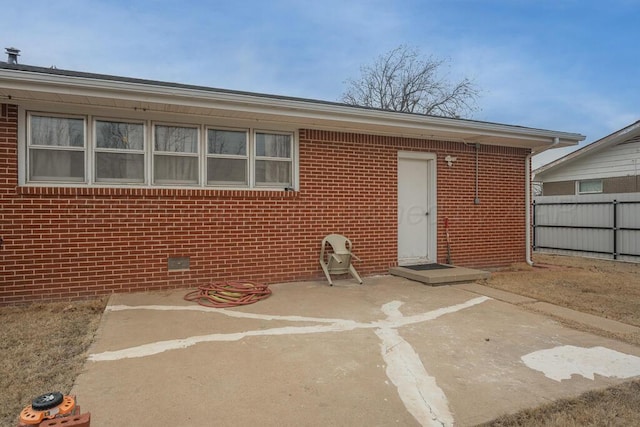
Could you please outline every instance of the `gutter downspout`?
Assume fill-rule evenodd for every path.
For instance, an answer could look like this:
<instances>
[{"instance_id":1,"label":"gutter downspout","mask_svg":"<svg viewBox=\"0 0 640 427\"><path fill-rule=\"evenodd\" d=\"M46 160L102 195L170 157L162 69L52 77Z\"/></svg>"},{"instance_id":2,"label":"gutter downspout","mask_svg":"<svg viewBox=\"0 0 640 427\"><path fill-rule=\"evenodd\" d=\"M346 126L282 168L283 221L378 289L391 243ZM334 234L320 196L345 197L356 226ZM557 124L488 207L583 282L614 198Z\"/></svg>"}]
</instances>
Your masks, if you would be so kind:
<instances>
[{"instance_id":1,"label":"gutter downspout","mask_svg":"<svg viewBox=\"0 0 640 427\"><path fill-rule=\"evenodd\" d=\"M525 221L526 225L525 236L525 258L526 262L529 266L533 266L531 246L531 159L534 154L533 149L532 152L526 156L525 161L525 204L526 208L525 213ZM551 148L559 144L559 137L554 137Z\"/></svg>"},{"instance_id":2,"label":"gutter downspout","mask_svg":"<svg viewBox=\"0 0 640 427\"><path fill-rule=\"evenodd\" d=\"M533 266L533 262L531 258L532 254L531 253L531 159L533 155L533 151L527 155L525 161L525 221L526 225L525 236L525 256L526 262L529 266Z\"/></svg>"}]
</instances>

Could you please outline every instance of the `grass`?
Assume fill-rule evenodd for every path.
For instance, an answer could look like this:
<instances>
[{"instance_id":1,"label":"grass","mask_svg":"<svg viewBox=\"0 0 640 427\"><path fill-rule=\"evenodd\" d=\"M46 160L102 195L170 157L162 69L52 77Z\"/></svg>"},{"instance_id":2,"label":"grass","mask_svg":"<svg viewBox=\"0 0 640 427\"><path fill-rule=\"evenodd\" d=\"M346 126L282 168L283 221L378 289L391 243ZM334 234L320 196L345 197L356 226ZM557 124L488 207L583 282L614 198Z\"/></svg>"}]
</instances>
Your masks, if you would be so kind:
<instances>
[{"instance_id":1,"label":"grass","mask_svg":"<svg viewBox=\"0 0 640 427\"><path fill-rule=\"evenodd\" d=\"M17 418L21 410L30 404L33 398L47 392L56 391L68 394L82 368L88 348L92 341L107 300L103 299L70 303L43 303L17 307L0 307L0 353L2 360L0 364L0 388L2 396L0 400L0 426L13 426L17 424Z\"/></svg>"},{"instance_id":2,"label":"grass","mask_svg":"<svg viewBox=\"0 0 640 427\"><path fill-rule=\"evenodd\" d=\"M20 409L30 404L34 397L49 391L69 393L85 361L87 352L97 329L106 302L106 298L83 302L38 304L19 307L0 307L0 387L3 397L0 401L0 426L15 426ZM581 258L544 255L536 255L533 260L540 266L516 265L496 272L482 284L551 303L623 322L640 327L640 265ZM563 399L549 404L501 417L483 425L501 427L524 426L623 426L640 425L640 379L602 390L589 392L573 399ZM614 337L640 346L640 336L617 336ZM570 327L581 328L579 324Z\"/></svg>"},{"instance_id":3,"label":"grass","mask_svg":"<svg viewBox=\"0 0 640 427\"><path fill-rule=\"evenodd\" d=\"M640 397L640 381L633 381L602 390L587 392L574 399L562 399L552 403L535 408L524 410L515 414L507 415L482 425L488 427L511 427L518 426L522 427L557 426L577 427L590 426L616 426L625 427L639 425Z\"/></svg>"}]
</instances>

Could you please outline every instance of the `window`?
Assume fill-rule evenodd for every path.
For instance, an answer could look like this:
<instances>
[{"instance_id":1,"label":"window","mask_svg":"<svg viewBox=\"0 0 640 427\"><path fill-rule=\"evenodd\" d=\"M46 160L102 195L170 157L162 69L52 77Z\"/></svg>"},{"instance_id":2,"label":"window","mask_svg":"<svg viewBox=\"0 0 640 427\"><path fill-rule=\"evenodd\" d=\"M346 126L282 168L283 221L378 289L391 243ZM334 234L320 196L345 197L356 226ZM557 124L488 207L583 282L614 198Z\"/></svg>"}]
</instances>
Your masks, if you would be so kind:
<instances>
[{"instance_id":1,"label":"window","mask_svg":"<svg viewBox=\"0 0 640 427\"><path fill-rule=\"evenodd\" d=\"M255 135L255 180L256 186L272 186L275 184L285 186L292 186L292 134L281 134L257 132Z\"/></svg>"},{"instance_id":2,"label":"window","mask_svg":"<svg viewBox=\"0 0 640 427\"><path fill-rule=\"evenodd\" d=\"M75 114L71 108L68 114L27 111L20 114L19 184L70 186L81 184L88 186L123 186L150 187L169 186L247 189L257 188L281 190L294 187L297 175L297 142L293 132L230 128L220 125L202 123L158 122L140 112L129 118Z\"/></svg>"},{"instance_id":3,"label":"window","mask_svg":"<svg viewBox=\"0 0 640 427\"><path fill-rule=\"evenodd\" d=\"M144 160L144 125L140 123L130 123L114 121L96 120L95 125L95 182L104 182L143 183L145 175Z\"/></svg>"},{"instance_id":4,"label":"window","mask_svg":"<svg viewBox=\"0 0 640 427\"><path fill-rule=\"evenodd\" d=\"M194 127L171 126L165 125L154 125L154 183L165 184L198 184L199 180L198 155L198 129Z\"/></svg>"},{"instance_id":5,"label":"window","mask_svg":"<svg viewBox=\"0 0 640 427\"><path fill-rule=\"evenodd\" d=\"M578 194L602 193L603 189L603 185L602 180L587 180L583 181L578 181Z\"/></svg>"},{"instance_id":6,"label":"window","mask_svg":"<svg viewBox=\"0 0 640 427\"><path fill-rule=\"evenodd\" d=\"M207 184L212 185L233 185L246 186L248 183L248 166L247 131L237 131L213 129L207 129Z\"/></svg>"},{"instance_id":7,"label":"window","mask_svg":"<svg viewBox=\"0 0 640 427\"><path fill-rule=\"evenodd\" d=\"M30 181L81 182L85 181L85 122L83 118L62 117L38 115L28 115L28 176Z\"/></svg>"}]
</instances>

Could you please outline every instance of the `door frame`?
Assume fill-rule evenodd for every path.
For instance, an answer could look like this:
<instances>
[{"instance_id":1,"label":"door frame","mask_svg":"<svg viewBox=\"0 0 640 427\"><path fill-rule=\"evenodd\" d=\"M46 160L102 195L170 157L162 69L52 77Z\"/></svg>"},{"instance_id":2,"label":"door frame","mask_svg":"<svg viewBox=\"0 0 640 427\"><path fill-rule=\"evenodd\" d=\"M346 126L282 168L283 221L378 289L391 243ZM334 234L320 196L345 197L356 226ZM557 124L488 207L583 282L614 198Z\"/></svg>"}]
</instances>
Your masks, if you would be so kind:
<instances>
[{"instance_id":1,"label":"door frame","mask_svg":"<svg viewBox=\"0 0 640 427\"><path fill-rule=\"evenodd\" d=\"M420 160L427 162L427 200L429 216L427 222L427 236L428 240L427 249L427 257L426 262L437 262L437 242L438 238L437 233L437 172L437 155L432 153L409 151L398 151L397 156L397 168L399 168L401 159ZM399 258L399 227L396 234L397 248L397 259L399 266L401 262ZM397 193L396 209L399 210L399 199ZM399 173L396 174L397 188L399 185ZM398 218L396 214L396 222ZM402 264L408 265L406 262Z\"/></svg>"}]
</instances>

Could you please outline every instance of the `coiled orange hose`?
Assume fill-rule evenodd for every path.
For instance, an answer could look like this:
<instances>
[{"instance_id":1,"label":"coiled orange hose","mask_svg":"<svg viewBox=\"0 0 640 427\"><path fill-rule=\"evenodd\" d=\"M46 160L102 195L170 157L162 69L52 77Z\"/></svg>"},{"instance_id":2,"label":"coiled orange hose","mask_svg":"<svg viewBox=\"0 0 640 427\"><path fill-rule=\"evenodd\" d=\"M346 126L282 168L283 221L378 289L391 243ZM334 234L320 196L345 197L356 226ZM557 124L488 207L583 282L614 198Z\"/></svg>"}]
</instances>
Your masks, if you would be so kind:
<instances>
[{"instance_id":1,"label":"coiled orange hose","mask_svg":"<svg viewBox=\"0 0 640 427\"><path fill-rule=\"evenodd\" d=\"M188 301L196 302L201 305L214 308L224 308L250 304L268 298L272 293L267 285L247 281L241 282L221 282L200 286L195 290L190 292L185 295L184 299Z\"/></svg>"}]
</instances>

